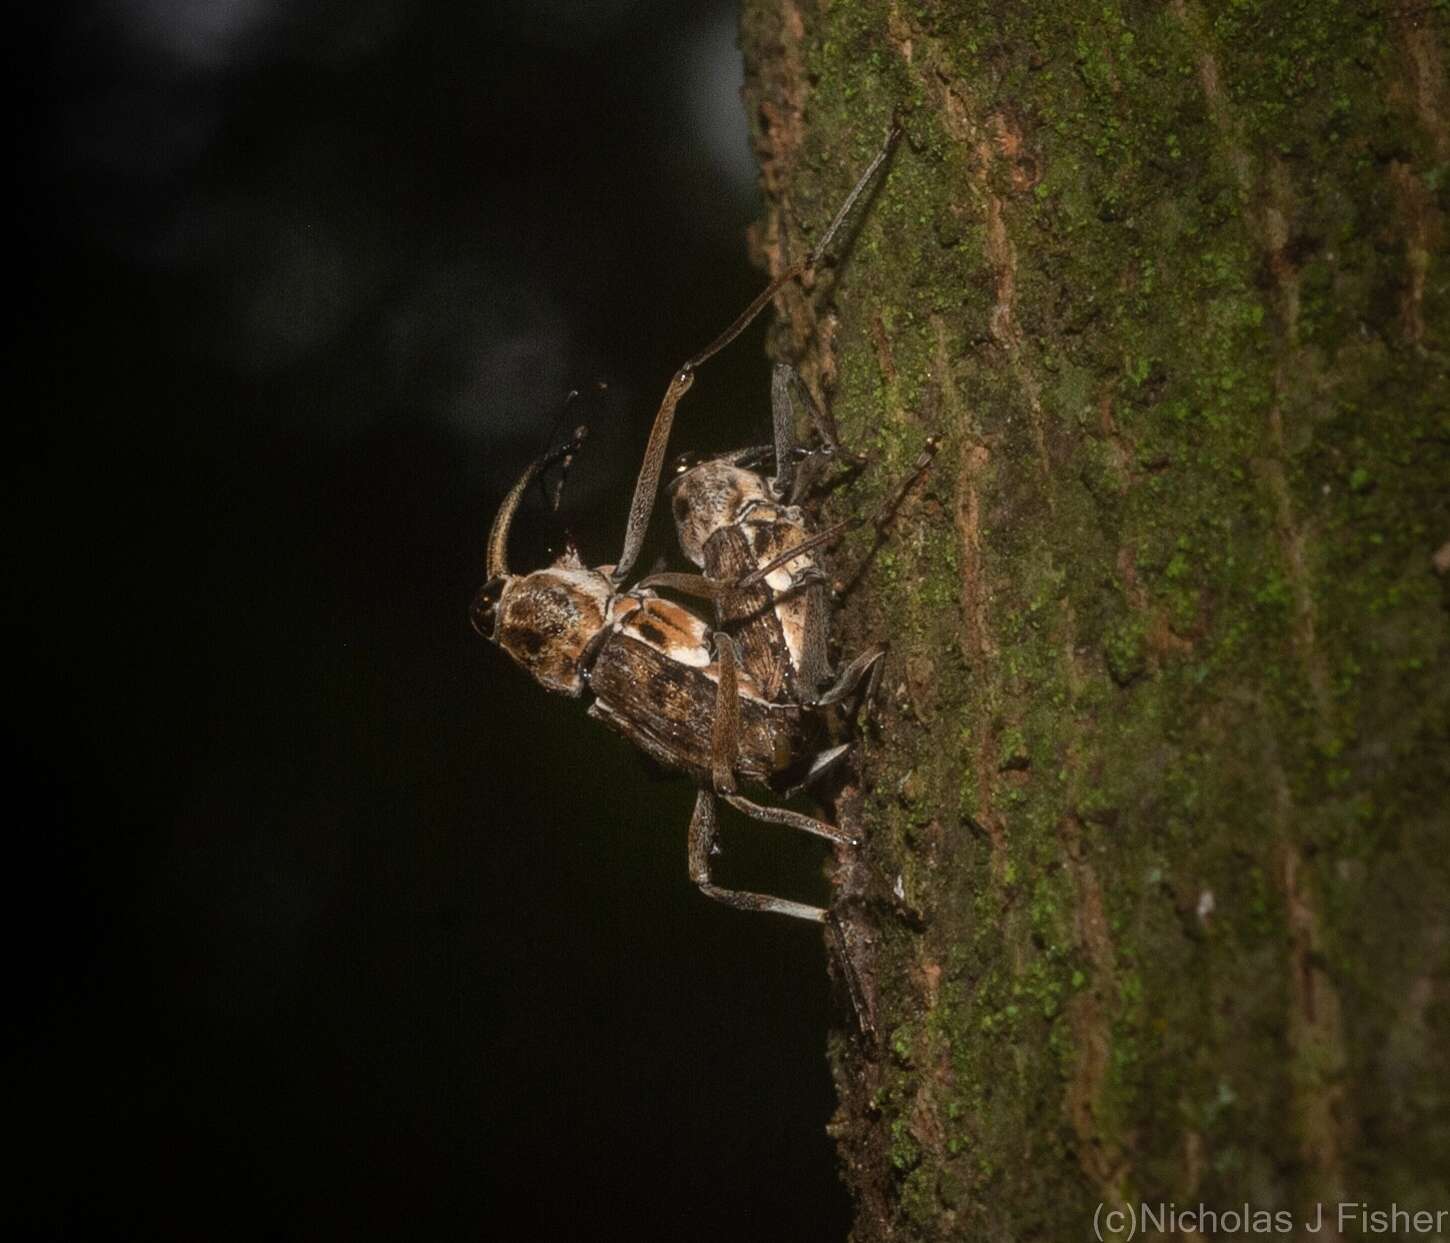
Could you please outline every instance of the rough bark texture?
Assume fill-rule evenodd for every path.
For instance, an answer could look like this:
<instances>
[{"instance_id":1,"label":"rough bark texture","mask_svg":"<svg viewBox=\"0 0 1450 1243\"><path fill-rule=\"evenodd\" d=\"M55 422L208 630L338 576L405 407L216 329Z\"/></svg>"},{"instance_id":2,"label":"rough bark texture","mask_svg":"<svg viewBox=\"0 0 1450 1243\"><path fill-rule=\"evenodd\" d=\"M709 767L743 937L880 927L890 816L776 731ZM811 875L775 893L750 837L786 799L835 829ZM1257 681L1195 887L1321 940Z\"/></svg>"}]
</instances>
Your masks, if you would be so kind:
<instances>
[{"instance_id":1,"label":"rough bark texture","mask_svg":"<svg viewBox=\"0 0 1450 1243\"><path fill-rule=\"evenodd\" d=\"M1262 0L1016 4L939 0L745 0L746 86L769 207L757 248L774 271L800 254L898 111L908 134L842 265L807 294L788 293L774 343L830 401L846 439L876 463L831 509L869 508L935 430L946 438L932 481L910 499L843 618L851 642L888 635L894 644L861 792L844 810L864 818L870 841L846 888L869 937L881 1047L838 1035L830 1047L842 1103L833 1127L858 1205L857 1240L1089 1238L1095 1208L1155 1203L1327 1214L1317 1240L1337 1237L1336 1203L1450 1210L1450 780L1450 272L1450 15L1445 4Z\"/></svg>"}]
</instances>

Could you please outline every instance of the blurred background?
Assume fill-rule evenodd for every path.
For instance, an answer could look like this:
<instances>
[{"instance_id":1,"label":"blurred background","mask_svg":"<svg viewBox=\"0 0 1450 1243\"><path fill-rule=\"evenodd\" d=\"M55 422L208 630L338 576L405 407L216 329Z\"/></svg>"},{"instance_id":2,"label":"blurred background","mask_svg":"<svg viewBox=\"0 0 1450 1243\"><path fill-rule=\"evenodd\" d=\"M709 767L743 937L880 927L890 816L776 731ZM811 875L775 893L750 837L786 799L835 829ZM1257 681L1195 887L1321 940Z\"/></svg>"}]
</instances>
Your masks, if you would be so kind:
<instances>
[{"instance_id":1,"label":"blurred background","mask_svg":"<svg viewBox=\"0 0 1450 1243\"><path fill-rule=\"evenodd\" d=\"M571 531L591 563L614 561L645 430L672 369L718 332L764 282L746 260L745 227L759 213L731 4L687 0L496 0L487 6L394 0L84 0L11 12L4 81L14 137L4 505L8 547L6 745L14 790L3 908L11 1001L1 1057L11 1129L24 1148L2 1208L8 1238L462 1238L505 1228L532 1237L832 1238L845 1235L848 1208L824 1129L833 1101L822 1052L835 1010L816 929L729 911L697 895L685 873L690 784L649 771L627 744L524 677L467 627L490 520L509 483L560 428L566 392L606 381L559 515L533 500L520 519L514 562L535 565ZM683 408L675 447L717 449L768 438L768 373L761 327L707 367ZM809 900L825 897L818 844L731 821L720 878ZM643 565L670 543L661 522Z\"/></svg>"}]
</instances>

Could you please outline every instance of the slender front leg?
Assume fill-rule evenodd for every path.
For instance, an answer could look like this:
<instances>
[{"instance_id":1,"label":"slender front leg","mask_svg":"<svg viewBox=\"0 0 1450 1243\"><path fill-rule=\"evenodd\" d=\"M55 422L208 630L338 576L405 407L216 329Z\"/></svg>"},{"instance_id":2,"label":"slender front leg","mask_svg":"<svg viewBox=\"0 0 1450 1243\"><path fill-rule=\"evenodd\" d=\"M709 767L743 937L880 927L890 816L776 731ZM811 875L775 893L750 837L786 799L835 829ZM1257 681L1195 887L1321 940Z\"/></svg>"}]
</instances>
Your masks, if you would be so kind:
<instances>
[{"instance_id":1,"label":"slender front leg","mask_svg":"<svg viewBox=\"0 0 1450 1243\"><path fill-rule=\"evenodd\" d=\"M694 368L688 365L674 375L655 418L630 506L623 549L612 576L616 584L623 583L632 568L645 538L666 453L675 410L679 402L694 383Z\"/></svg>"},{"instance_id":2,"label":"slender front leg","mask_svg":"<svg viewBox=\"0 0 1450 1243\"><path fill-rule=\"evenodd\" d=\"M844 453L832 416L816 402L804 380L796 369L788 363L775 363L772 373L772 410L777 461L792 454L797 447L795 432L794 403L791 396L792 387L799 394L814 429L827 450L832 453Z\"/></svg>"},{"instance_id":3,"label":"slender front leg","mask_svg":"<svg viewBox=\"0 0 1450 1243\"><path fill-rule=\"evenodd\" d=\"M813 757L808 770L798 783L785 792L785 797L789 798L802 791L809 788L838 769L850 755L852 743L842 743L818 753Z\"/></svg>"},{"instance_id":4,"label":"slender front leg","mask_svg":"<svg viewBox=\"0 0 1450 1243\"><path fill-rule=\"evenodd\" d=\"M826 922L831 934L831 943L861 1034L873 1043L879 1040L869 996L863 985L862 974L857 965L847 933L847 928L838 914L828 912Z\"/></svg>"},{"instance_id":5,"label":"slender front leg","mask_svg":"<svg viewBox=\"0 0 1450 1243\"><path fill-rule=\"evenodd\" d=\"M737 584L707 577L697 573L664 571L650 574L636 584L636 590L659 589L672 590L695 598L715 601L737 590Z\"/></svg>"}]
</instances>

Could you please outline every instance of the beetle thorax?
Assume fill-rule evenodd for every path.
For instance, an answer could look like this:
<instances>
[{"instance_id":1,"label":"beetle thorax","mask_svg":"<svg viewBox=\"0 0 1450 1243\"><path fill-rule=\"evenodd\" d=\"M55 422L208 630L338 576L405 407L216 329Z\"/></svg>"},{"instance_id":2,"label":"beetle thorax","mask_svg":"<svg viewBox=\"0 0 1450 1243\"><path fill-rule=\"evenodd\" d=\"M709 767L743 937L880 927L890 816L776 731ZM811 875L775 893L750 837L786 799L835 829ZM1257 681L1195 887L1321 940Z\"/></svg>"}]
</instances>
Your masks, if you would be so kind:
<instances>
[{"instance_id":1,"label":"beetle thorax","mask_svg":"<svg viewBox=\"0 0 1450 1243\"><path fill-rule=\"evenodd\" d=\"M586 647L606 624L610 600L614 591L609 579L598 571L585 568L574 559L565 559L546 569L508 580L498 603L497 643L546 689L573 696L581 695L585 684L584 655Z\"/></svg>"},{"instance_id":2,"label":"beetle thorax","mask_svg":"<svg viewBox=\"0 0 1450 1243\"><path fill-rule=\"evenodd\" d=\"M672 510L683 552L696 566L704 566L704 543L716 529L735 524L751 506L772 500L764 481L758 474L722 460L711 460L694 467L679 477L672 487Z\"/></svg>"}]
</instances>

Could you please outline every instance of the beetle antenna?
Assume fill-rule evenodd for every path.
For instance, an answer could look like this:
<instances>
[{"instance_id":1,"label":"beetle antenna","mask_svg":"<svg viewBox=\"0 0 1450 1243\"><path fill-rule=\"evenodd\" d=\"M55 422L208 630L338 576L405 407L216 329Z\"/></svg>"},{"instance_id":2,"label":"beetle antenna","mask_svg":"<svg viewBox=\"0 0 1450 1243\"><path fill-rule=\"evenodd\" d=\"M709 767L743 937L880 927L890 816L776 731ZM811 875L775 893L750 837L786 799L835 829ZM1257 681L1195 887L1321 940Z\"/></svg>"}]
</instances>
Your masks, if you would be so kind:
<instances>
[{"instance_id":1,"label":"beetle antenna","mask_svg":"<svg viewBox=\"0 0 1450 1243\"><path fill-rule=\"evenodd\" d=\"M588 435L588 423L580 422L573 429L570 439L555 458L559 465L558 479L550 482L541 477L540 488L551 510L555 512L559 511L568 476L578 449ZM549 444L555 443L562 427L571 415L578 416L584 403L597 405L608 389L608 383L602 379L595 379L584 395L577 389L570 390L557 417L554 421L549 438Z\"/></svg>"},{"instance_id":2,"label":"beetle antenna","mask_svg":"<svg viewBox=\"0 0 1450 1243\"><path fill-rule=\"evenodd\" d=\"M577 451L588 435L588 425L580 424L574 430L569 442L565 444L556 456L560 467L559 475L548 497L551 509L557 513L560 506L565 485Z\"/></svg>"},{"instance_id":3,"label":"beetle antenna","mask_svg":"<svg viewBox=\"0 0 1450 1243\"><path fill-rule=\"evenodd\" d=\"M894 123L884 144L864 171L842 204L833 220L810 253L805 266L809 270L817 265L856 203L871 183L876 172L889 157L903 133L900 123Z\"/></svg>"},{"instance_id":4,"label":"beetle antenna","mask_svg":"<svg viewBox=\"0 0 1450 1243\"><path fill-rule=\"evenodd\" d=\"M486 572L489 580L510 575L507 563L507 545L513 519L528 488L543 471L558 461L571 462L587 433L587 428L581 425L566 444L542 455L531 462L503 500L493 522L487 544Z\"/></svg>"},{"instance_id":5,"label":"beetle antenna","mask_svg":"<svg viewBox=\"0 0 1450 1243\"><path fill-rule=\"evenodd\" d=\"M557 482L550 486L542 471L538 478L540 492L552 511L557 512L561 500L564 483L572 462L572 454L562 459L560 476ZM549 444L554 443L560 427L567 418L573 406L580 398L579 389L571 389L566 395L562 406L554 421L549 438Z\"/></svg>"},{"instance_id":6,"label":"beetle antenna","mask_svg":"<svg viewBox=\"0 0 1450 1243\"><path fill-rule=\"evenodd\" d=\"M741 333L784 286L814 271L855 205L870 185L876 172L888 158L902 135L901 125L894 124L882 146L855 184L824 233L806 259L793 265L775 278L747 307L725 331L684 365L684 370L693 370L729 344Z\"/></svg>"},{"instance_id":7,"label":"beetle antenna","mask_svg":"<svg viewBox=\"0 0 1450 1243\"><path fill-rule=\"evenodd\" d=\"M539 474L546 459L541 457L530 464L503 500L492 524L487 544L486 573L489 580L510 575L506 557L508 539L512 521L526 490Z\"/></svg>"}]
</instances>

